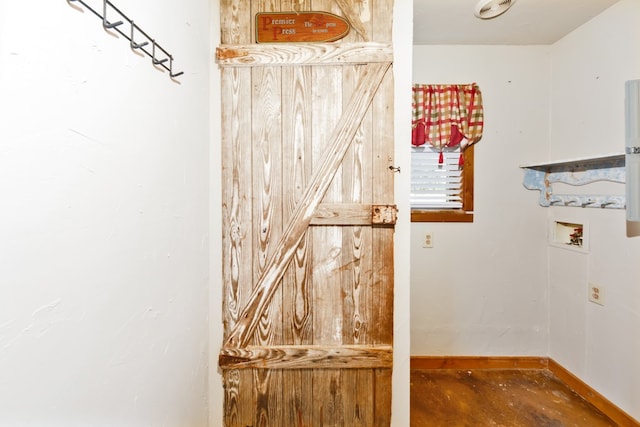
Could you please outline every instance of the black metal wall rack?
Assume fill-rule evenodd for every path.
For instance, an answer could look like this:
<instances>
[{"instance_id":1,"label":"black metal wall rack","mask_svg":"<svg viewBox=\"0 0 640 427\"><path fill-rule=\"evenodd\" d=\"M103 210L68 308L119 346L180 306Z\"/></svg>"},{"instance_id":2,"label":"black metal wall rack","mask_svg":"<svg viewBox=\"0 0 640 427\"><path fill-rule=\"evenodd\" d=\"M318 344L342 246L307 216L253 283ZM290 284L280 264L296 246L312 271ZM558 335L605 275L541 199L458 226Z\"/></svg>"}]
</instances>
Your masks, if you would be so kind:
<instances>
[{"instance_id":1,"label":"black metal wall rack","mask_svg":"<svg viewBox=\"0 0 640 427\"><path fill-rule=\"evenodd\" d=\"M183 72L173 72L173 56L144 31L121 11L108 0L102 0L102 14L82 0L67 0L69 4L76 3L80 3L88 10L102 20L103 28L108 31L111 30L115 31L129 41L132 50L138 50L142 52L152 59L152 64L162 68L169 72L170 79L173 79L185 73ZM107 16L108 12L115 13L117 20L108 20ZM122 27L126 21L129 25L129 30L127 33Z\"/></svg>"}]
</instances>

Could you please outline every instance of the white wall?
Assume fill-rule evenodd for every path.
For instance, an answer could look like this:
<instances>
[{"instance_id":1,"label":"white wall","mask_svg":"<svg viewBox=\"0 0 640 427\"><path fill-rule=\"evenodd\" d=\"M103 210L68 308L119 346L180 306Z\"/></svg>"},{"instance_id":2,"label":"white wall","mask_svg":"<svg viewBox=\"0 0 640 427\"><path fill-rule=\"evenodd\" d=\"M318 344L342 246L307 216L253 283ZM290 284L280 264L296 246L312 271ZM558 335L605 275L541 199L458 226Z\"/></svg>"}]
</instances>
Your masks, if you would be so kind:
<instances>
[{"instance_id":1,"label":"white wall","mask_svg":"<svg viewBox=\"0 0 640 427\"><path fill-rule=\"evenodd\" d=\"M590 252L582 254L549 247L550 311L550 356L636 418L640 419L640 351L640 271L636 268L640 257L640 237L628 237L624 211L556 207L550 209L548 216L588 222L590 229ZM551 50L553 69L551 107L550 161L624 152L624 81L640 78L640 26L640 3L636 0L623 0L554 45ZM587 285L590 281L605 288L605 307L587 301ZM623 185L610 183L599 187L599 192L605 191L624 195Z\"/></svg>"},{"instance_id":2,"label":"white wall","mask_svg":"<svg viewBox=\"0 0 640 427\"><path fill-rule=\"evenodd\" d=\"M214 427L223 426L224 392L221 372L216 361L222 345L224 332L222 320L222 298L223 294L222 273L222 202L220 189L222 185L221 170L221 113L222 109L220 91L221 86L220 71L216 64L214 55L210 55L211 64L210 83L210 139L211 143L210 158L210 181L211 185L210 200L210 233L211 237L210 252L210 283L209 308L210 318L209 375L209 426ZM211 53L220 43L220 1L211 1Z\"/></svg>"},{"instance_id":3,"label":"white wall","mask_svg":"<svg viewBox=\"0 0 640 427\"><path fill-rule=\"evenodd\" d=\"M466 83L477 82L483 94L485 125L483 139L475 147L475 214L473 223L414 223L411 228L411 355L543 355L547 353L548 330L546 280L545 211L536 208L538 195L523 188L521 165L545 158L548 137L549 86L550 82L549 51L548 46L428 46L418 45L414 47L413 79L414 83ZM428 230L433 233L434 248L422 248L423 236Z\"/></svg>"},{"instance_id":4,"label":"white wall","mask_svg":"<svg viewBox=\"0 0 640 427\"><path fill-rule=\"evenodd\" d=\"M126 40L107 34L95 16L64 1L28 2L0 2L0 295L0 426L207 426L208 312L208 155L209 1L178 2L143 0L120 0L116 5L174 54L176 67L186 72L176 84L150 64L150 60L131 53Z\"/></svg>"},{"instance_id":5,"label":"white wall","mask_svg":"<svg viewBox=\"0 0 640 427\"><path fill-rule=\"evenodd\" d=\"M411 265L407 265L411 249L407 244L410 240L411 230L409 196L410 186L410 173L399 173L395 179L395 202L399 209L398 220L395 231L394 257L395 261L394 280L394 363L392 385L393 389L392 414L392 427L407 427L410 423L410 384L409 367L411 334L409 309L411 296L410 281ZM411 136L411 89L413 26L413 3L400 0L394 0L393 37L394 61L393 68L395 87L394 123L395 151L395 163L400 166L402 171L410 171L410 153L404 147L404 141L409 141Z\"/></svg>"}]
</instances>

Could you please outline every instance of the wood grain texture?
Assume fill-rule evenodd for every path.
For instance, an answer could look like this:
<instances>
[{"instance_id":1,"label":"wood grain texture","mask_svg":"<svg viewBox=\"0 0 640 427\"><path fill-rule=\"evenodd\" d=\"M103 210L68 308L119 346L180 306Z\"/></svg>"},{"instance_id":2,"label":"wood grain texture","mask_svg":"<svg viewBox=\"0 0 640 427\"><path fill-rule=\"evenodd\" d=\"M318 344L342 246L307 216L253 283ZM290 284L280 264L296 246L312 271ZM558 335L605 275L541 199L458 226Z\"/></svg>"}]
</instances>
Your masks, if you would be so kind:
<instances>
[{"instance_id":1,"label":"wood grain texture","mask_svg":"<svg viewBox=\"0 0 640 427\"><path fill-rule=\"evenodd\" d=\"M392 387L392 370L388 369L376 369L374 372L374 400L373 404L375 425L373 426L380 427L387 427L390 425L391 415L391 399L389 399Z\"/></svg>"},{"instance_id":2,"label":"wood grain texture","mask_svg":"<svg viewBox=\"0 0 640 427\"><path fill-rule=\"evenodd\" d=\"M217 64L221 67L243 67L265 65L280 65L284 66L305 65L336 65L372 63L383 62L393 62L393 57L391 45L378 43L332 44L310 44L292 43L284 45L223 45L218 47L216 51Z\"/></svg>"},{"instance_id":3,"label":"wood grain texture","mask_svg":"<svg viewBox=\"0 0 640 427\"><path fill-rule=\"evenodd\" d=\"M590 386L584 382L572 373L552 359L549 359L549 370L565 384L591 404L615 422L620 426L631 427L640 427L640 422L632 417Z\"/></svg>"},{"instance_id":4,"label":"wood grain texture","mask_svg":"<svg viewBox=\"0 0 640 427\"><path fill-rule=\"evenodd\" d=\"M346 369L391 368L393 356L391 346L342 345L336 346L317 346L273 346L267 347L249 346L245 348L223 348L220 353L219 360L219 366L223 369L267 368L272 369Z\"/></svg>"},{"instance_id":5,"label":"wood grain texture","mask_svg":"<svg viewBox=\"0 0 640 427\"><path fill-rule=\"evenodd\" d=\"M378 87L390 64L373 64L366 76L362 81L349 104L347 111L342 117L331 139L331 144L319 167L312 178L302 199L299 203L283 234L282 238L274 249L273 253L252 293L235 326L227 338L226 346L234 346L239 347L247 344L263 312L270 301L284 271L301 240L312 218L315 211L331 182L349 144L359 125L359 121L368 108Z\"/></svg>"},{"instance_id":6,"label":"wood grain texture","mask_svg":"<svg viewBox=\"0 0 640 427\"><path fill-rule=\"evenodd\" d=\"M439 427L447 427L456 425L525 427L540 426L583 426L596 427L633 426L633 424L616 423L588 403L550 372L542 369L525 370L519 369L474 369L437 369L433 370L411 370L411 388L410 392L411 408L410 425L416 427L428 426Z\"/></svg>"},{"instance_id":7,"label":"wood grain texture","mask_svg":"<svg viewBox=\"0 0 640 427\"><path fill-rule=\"evenodd\" d=\"M219 356L225 390L224 422L226 426L355 426L390 425L392 338L391 325L382 325L389 307L381 311L377 297L393 292L393 282L383 279L384 287L378 287L380 264L393 258L373 255L376 250L392 251L392 225L380 245L375 243L378 225L372 225L372 204L392 205L394 196L373 189L381 180L374 175L387 175L382 162L375 162L376 150L392 151L393 139L378 141L377 128L392 128L392 109L376 116L374 105L389 105L376 98L390 95L376 86L386 80L392 57L391 38L376 39L376 33L385 34L392 20L388 3L365 0L351 4L373 41L368 43L354 30L338 43L319 44L255 45L254 18L258 12L323 10L345 16L336 0L221 0L222 44L218 51L222 84L223 128L222 136L223 182L223 320L225 324L225 347ZM384 10L376 22L376 8Z\"/></svg>"},{"instance_id":8,"label":"wood grain texture","mask_svg":"<svg viewBox=\"0 0 640 427\"><path fill-rule=\"evenodd\" d=\"M342 227L327 226L311 229L314 245L313 249L314 253L313 283L314 293L314 318L313 331L314 343L330 346L340 346L342 342L341 291L340 272L342 253ZM342 91L342 67L317 66L313 68L314 81L313 92L315 101L313 105L314 120L311 126L314 141L312 154L314 161L314 173L318 170L326 153L330 148L332 130L338 125L346 100ZM313 425L341 425L343 417L342 369L326 369L324 370L313 370L314 400L323 403L313 408ZM343 203L341 188L342 174L342 165L339 164L323 195L322 203ZM346 146L341 161L350 148Z\"/></svg>"},{"instance_id":9,"label":"wood grain texture","mask_svg":"<svg viewBox=\"0 0 640 427\"><path fill-rule=\"evenodd\" d=\"M252 71L253 103L252 132L254 176L253 184L254 192L260 188L259 194L254 196L254 223L256 240L254 244L254 276L253 283L257 283L264 270L273 249L271 242L281 238L283 225L282 210L283 199L282 186L282 173L283 149L281 116L282 106L282 67L253 67ZM254 426L270 426L282 418L284 408L282 404L283 373L277 370L253 369L254 385L255 417ZM282 339L283 319L282 288L275 289L270 306L261 315L252 341L259 346L267 346L280 343ZM257 6L260 11L275 12L280 11L280 0L259 0L251 3L253 8Z\"/></svg>"},{"instance_id":10,"label":"wood grain texture","mask_svg":"<svg viewBox=\"0 0 640 427\"><path fill-rule=\"evenodd\" d=\"M377 302L373 307L372 322L377 325L385 325L376 329L373 344L393 342L393 270L394 266L393 251L388 249L393 247L394 228L376 227L373 230L372 251L373 256L372 275L373 273L372 284L373 300ZM393 197L393 191L394 173L388 168L394 163L393 142L393 125L384 121L383 117L389 114L393 100L393 80L390 72L380 86L386 95L377 99L372 106L374 119L373 124L374 146L372 163L374 170L387 172L374 174L373 179L373 199L374 203L385 201L389 202Z\"/></svg>"},{"instance_id":11,"label":"wood grain texture","mask_svg":"<svg viewBox=\"0 0 640 427\"><path fill-rule=\"evenodd\" d=\"M244 0L220 0L221 22L221 44L247 44L252 42L250 29L251 15L251 2Z\"/></svg>"},{"instance_id":12,"label":"wood grain texture","mask_svg":"<svg viewBox=\"0 0 640 427\"><path fill-rule=\"evenodd\" d=\"M278 171L282 169L282 135L279 117L281 113L281 69L277 67L258 67L252 69L252 98L253 102L252 115L252 132L250 140L252 146L254 205L253 221L254 251L253 267L254 275L252 283L256 283L262 273L271 254L271 241L279 239L282 234L282 218L280 214L282 202L281 182L282 178ZM253 373L254 400L256 404L254 425L269 425L268 420L281 419L282 407L280 403L282 384L282 372L255 369ZM257 323L256 332L252 339L255 345L270 345L281 342L282 328L282 291L279 286L275 291L270 305L260 316Z\"/></svg>"},{"instance_id":13,"label":"wood grain texture","mask_svg":"<svg viewBox=\"0 0 640 427\"><path fill-rule=\"evenodd\" d=\"M549 364L549 358L521 356L517 357L509 356L502 357L488 356L412 356L410 360L410 368L413 369L547 369Z\"/></svg>"},{"instance_id":14,"label":"wood grain texture","mask_svg":"<svg viewBox=\"0 0 640 427\"><path fill-rule=\"evenodd\" d=\"M223 204L223 232L222 241L225 255L223 266L224 295L223 302L224 308L223 321L227 328L232 328L237 321L241 308L251 291L252 268L243 261L250 258L252 251L252 215L251 206L245 202L251 198L251 193L246 190L251 188L251 173L244 172L251 169L250 147L246 146L241 124L250 119L250 86L243 83L249 74L242 70L228 70L223 73L224 90L222 92L222 100L227 106L229 114L223 113L222 145L223 171L223 186L222 190Z\"/></svg>"},{"instance_id":15,"label":"wood grain texture","mask_svg":"<svg viewBox=\"0 0 640 427\"><path fill-rule=\"evenodd\" d=\"M271 241L276 241L281 237L283 224L281 215L282 197L281 187L283 179L279 173L282 167L282 132L279 119L281 108L280 102L281 96L281 78L280 69L273 67L259 67L252 70L253 101L252 130L251 138L253 166L254 211L253 213L254 239L253 246L254 250L253 283L256 283L265 270L268 260L272 255ZM254 338L257 345L269 345L280 341L282 321L281 309L281 290L276 288L271 306L262 313L257 324L257 333Z\"/></svg>"},{"instance_id":16,"label":"wood grain texture","mask_svg":"<svg viewBox=\"0 0 640 427\"><path fill-rule=\"evenodd\" d=\"M378 205L354 203L323 203L317 208L311 221L311 225L380 225L394 225L397 220L397 207L394 205ZM367 179L371 179L371 175L367 175Z\"/></svg>"},{"instance_id":17,"label":"wood grain texture","mask_svg":"<svg viewBox=\"0 0 640 427\"><path fill-rule=\"evenodd\" d=\"M310 225L372 225L372 205L368 204L352 203L323 203L318 206Z\"/></svg>"},{"instance_id":18,"label":"wood grain texture","mask_svg":"<svg viewBox=\"0 0 640 427\"><path fill-rule=\"evenodd\" d=\"M282 67L283 102L282 104L283 140L287 145L287 149L283 150L282 175L282 187L283 197L282 216L285 223L289 221L299 201L302 197L312 170L311 149L312 145L310 124L312 120L311 107L312 97L311 92L312 78L311 67ZM294 345L312 345L312 292L311 279L312 271L310 234L305 232L282 279L283 295L283 343ZM283 425L299 426L311 424L313 386L311 369L301 369L296 371L288 370L283 373L282 399L284 403Z\"/></svg>"},{"instance_id":19,"label":"wood grain texture","mask_svg":"<svg viewBox=\"0 0 640 427\"><path fill-rule=\"evenodd\" d=\"M342 257L340 270L341 276L341 295L342 339L343 345L350 345L367 343L367 328L369 324L368 301L367 273L371 267L371 227L355 226L342 227ZM371 167L367 157L372 147L372 114L370 109L363 118L351 146L342 163L342 181L341 186L343 201L353 203L371 202L372 192ZM352 426L372 425L374 412L365 408L372 408L372 371L358 371L343 371L341 380L344 389L351 391L344 393L344 424ZM364 70L362 66L342 67L342 90L345 97L352 96Z\"/></svg>"},{"instance_id":20,"label":"wood grain texture","mask_svg":"<svg viewBox=\"0 0 640 427\"><path fill-rule=\"evenodd\" d=\"M394 228L374 227L372 241L372 298L375 302L372 306L372 323L383 326L376 328L371 338L371 343L393 343L394 269L393 247L394 235ZM388 168L395 165L393 156L394 138L393 120L387 120L393 114L394 92L393 73L388 73L379 88L379 95L372 104L374 145L371 165L376 172L373 178L373 203L393 204L394 173ZM378 427L388 427L391 417L391 401L388 397L392 387L392 371L388 369L376 369L374 379L374 425ZM377 3L372 12L372 38L378 42L392 42L392 25L393 1L384 0ZM390 173L382 173L383 169Z\"/></svg>"},{"instance_id":21,"label":"wood grain texture","mask_svg":"<svg viewBox=\"0 0 640 427\"><path fill-rule=\"evenodd\" d=\"M242 123L248 119L250 108L250 86L244 83L249 70L229 70L223 72L223 83L222 100L228 106L223 116L222 142L223 174L223 231L222 242L225 255L222 267L224 285L223 290L223 321L225 325L225 331L229 331L237 321L241 309L251 292L252 271L251 266L244 261L251 256L252 217L251 208L245 201L252 196L244 190L251 184L251 175L243 172L251 169L250 162L249 149L244 143L244 137L242 133ZM246 409L252 400L251 394L239 392L246 386L252 387L251 373L234 371L224 373L226 409L224 414L227 425L249 425L244 423L252 422L252 413Z\"/></svg>"},{"instance_id":22,"label":"wood grain texture","mask_svg":"<svg viewBox=\"0 0 640 427\"><path fill-rule=\"evenodd\" d=\"M369 41L370 39L369 33L363 22L362 18L362 14L357 11L355 6L352 1L346 0L335 0L342 10L346 18L354 30L358 32L364 41Z\"/></svg>"},{"instance_id":23,"label":"wood grain texture","mask_svg":"<svg viewBox=\"0 0 640 427\"><path fill-rule=\"evenodd\" d=\"M571 390L596 408L609 418L621 426L638 427L640 423L554 360L547 357L509 356L412 356L410 362L411 369L416 371L445 370L452 373L460 370L503 371L510 370L518 372L536 370L542 372L547 371L553 375Z\"/></svg>"},{"instance_id":24,"label":"wood grain texture","mask_svg":"<svg viewBox=\"0 0 640 427\"><path fill-rule=\"evenodd\" d=\"M225 106L222 111L221 153L222 165L223 234L222 238L223 252L223 320L226 335L237 322L241 307L245 304L251 292L253 272L251 267L252 251L252 208L246 201L252 199L251 174L251 149L246 144L246 123L251 121L251 69L228 69L221 71L221 102ZM245 390L253 390L253 377L250 371L228 370L223 375L225 394L225 409L222 416L226 426L244 426L253 424L252 393ZM242 0L227 0L221 11L222 28L221 43L242 44L249 43L251 39L246 30L246 24L251 14L249 3Z\"/></svg>"}]
</instances>

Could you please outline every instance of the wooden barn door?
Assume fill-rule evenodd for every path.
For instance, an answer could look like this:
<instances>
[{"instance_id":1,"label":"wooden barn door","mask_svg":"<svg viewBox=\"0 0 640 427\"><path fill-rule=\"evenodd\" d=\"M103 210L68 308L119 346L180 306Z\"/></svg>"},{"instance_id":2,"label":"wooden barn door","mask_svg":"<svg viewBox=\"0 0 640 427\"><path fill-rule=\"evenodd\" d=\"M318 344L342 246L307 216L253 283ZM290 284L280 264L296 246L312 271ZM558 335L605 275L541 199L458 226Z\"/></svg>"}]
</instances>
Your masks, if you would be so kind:
<instances>
[{"instance_id":1,"label":"wooden barn door","mask_svg":"<svg viewBox=\"0 0 640 427\"><path fill-rule=\"evenodd\" d=\"M393 329L393 246L395 215L393 192L393 92L391 34L393 0L221 0L222 43L215 54L222 74L222 87L223 311L225 335L218 362L224 378L225 400L222 417L228 427L357 426L390 426L391 411L391 384ZM325 11L344 17L352 26L348 36L333 43L255 43L256 12Z\"/></svg>"}]
</instances>

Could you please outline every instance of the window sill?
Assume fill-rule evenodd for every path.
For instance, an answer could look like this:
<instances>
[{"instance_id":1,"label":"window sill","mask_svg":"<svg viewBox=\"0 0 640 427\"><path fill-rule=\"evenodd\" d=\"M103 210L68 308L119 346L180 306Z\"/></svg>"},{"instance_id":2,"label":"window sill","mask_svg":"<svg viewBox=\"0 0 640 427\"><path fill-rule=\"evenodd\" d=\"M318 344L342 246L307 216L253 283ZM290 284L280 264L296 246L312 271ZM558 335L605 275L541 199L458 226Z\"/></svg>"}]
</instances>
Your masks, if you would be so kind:
<instances>
[{"instance_id":1,"label":"window sill","mask_svg":"<svg viewBox=\"0 0 640 427\"><path fill-rule=\"evenodd\" d=\"M473 222L473 212L446 210L428 210L430 211L422 210L411 210L411 222L446 222L469 223Z\"/></svg>"}]
</instances>

